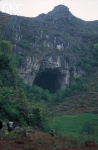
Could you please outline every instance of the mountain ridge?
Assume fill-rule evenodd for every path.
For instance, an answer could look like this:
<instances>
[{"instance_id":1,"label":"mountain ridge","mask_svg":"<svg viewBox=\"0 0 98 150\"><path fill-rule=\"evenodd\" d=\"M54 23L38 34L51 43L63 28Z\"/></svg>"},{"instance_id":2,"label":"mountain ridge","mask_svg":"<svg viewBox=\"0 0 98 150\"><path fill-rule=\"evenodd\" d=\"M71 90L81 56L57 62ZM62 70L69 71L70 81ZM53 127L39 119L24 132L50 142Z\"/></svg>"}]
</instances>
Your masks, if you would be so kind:
<instances>
[{"instance_id":1,"label":"mountain ridge","mask_svg":"<svg viewBox=\"0 0 98 150\"><path fill-rule=\"evenodd\" d=\"M76 78L78 76L84 76L88 74L83 67L79 66L79 60L81 60L84 54L82 53L86 53L87 59L88 62L92 57L93 59L92 53L92 49L94 44L98 42L98 32L97 21L93 22L88 22L77 18L71 14L68 8L68 7L61 5L55 7L52 11L44 15L39 15L38 17L32 18L17 16L12 15L8 21L4 26L2 30L5 41L6 40L10 41L14 47L14 52L17 56L17 57L22 59L22 63L20 64L19 65L19 72L20 76L24 78L26 83L28 83L32 86L34 83L34 79L35 81L38 74L39 76L40 72L47 72L50 68L50 72L54 73L53 72L52 69L57 70L59 71L55 71L60 73L60 78L57 74L57 89L64 88L65 88L69 85L70 81L71 71L73 72L73 78Z\"/></svg>"}]
</instances>

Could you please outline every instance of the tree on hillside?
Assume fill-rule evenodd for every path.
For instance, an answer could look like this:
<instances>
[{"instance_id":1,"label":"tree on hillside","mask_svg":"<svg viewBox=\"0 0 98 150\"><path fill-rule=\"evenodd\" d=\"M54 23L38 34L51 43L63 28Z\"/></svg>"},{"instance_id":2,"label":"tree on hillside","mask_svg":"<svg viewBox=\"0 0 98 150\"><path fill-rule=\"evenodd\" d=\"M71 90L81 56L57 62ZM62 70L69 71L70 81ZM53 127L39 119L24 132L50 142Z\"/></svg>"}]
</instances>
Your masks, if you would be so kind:
<instances>
[{"instance_id":1,"label":"tree on hillside","mask_svg":"<svg viewBox=\"0 0 98 150\"><path fill-rule=\"evenodd\" d=\"M93 53L98 56L98 43L96 43L95 45L94 43Z\"/></svg>"},{"instance_id":2,"label":"tree on hillside","mask_svg":"<svg viewBox=\"0 0 98 150\"><path fill-rule=\"evenodd\" d=\"M5 86L8 85L13 85L15 81L16 71L16 67L14 63L13 64L12 50L12 46L8 41L2 40L0 42L0 74L1 84Z\"/></svg>"},{"instance_id":3,"label":"tree on hillside","mask_svg":"<svg viewBox=\"0 0 98 150\"><path fill-rule=\"evenodd\" d=\"M93 50L92 51L94 57L93 64L94 65L98 65L98 43L97 43L93 45Z\"/></svg>"},{"instance_id":4,"label":"tree on hillside","mask_svg":"<svg viewBox=\"0 0 98 150\"><path fill-rule=\"evenodd\" d=\"M3 40L1 41L0 42L0 57L2 55L8 57L10 60L12 49L12 45L7 41Z\"/></svg>"}]
</instances>

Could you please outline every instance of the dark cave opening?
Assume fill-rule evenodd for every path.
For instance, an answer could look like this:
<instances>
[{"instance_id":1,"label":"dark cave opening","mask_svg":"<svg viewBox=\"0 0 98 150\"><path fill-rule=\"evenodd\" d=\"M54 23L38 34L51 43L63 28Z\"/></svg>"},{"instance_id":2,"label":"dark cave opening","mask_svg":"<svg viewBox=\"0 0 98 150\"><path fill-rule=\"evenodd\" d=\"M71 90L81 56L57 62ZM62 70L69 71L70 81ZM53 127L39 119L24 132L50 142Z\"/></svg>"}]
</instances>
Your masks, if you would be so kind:
<instances>
[{"instance_id":1,"label":"dark cave opening","mask_svg":"<svg viewBox=\"0 0 98 150\"><path fill-rule=\"evenodd\" d=\"M51 93L55 93L55 90L56 92L59 88L60 90L60 84L59 86L58 79L59 75L58 71L55 71L51 69L52 70L47 69L43 71L44 72L38 73L38 74L35 78L33 85L36 85L44 89L45 90L46 89L50 91Z\"/></svg>"}]
</instances>

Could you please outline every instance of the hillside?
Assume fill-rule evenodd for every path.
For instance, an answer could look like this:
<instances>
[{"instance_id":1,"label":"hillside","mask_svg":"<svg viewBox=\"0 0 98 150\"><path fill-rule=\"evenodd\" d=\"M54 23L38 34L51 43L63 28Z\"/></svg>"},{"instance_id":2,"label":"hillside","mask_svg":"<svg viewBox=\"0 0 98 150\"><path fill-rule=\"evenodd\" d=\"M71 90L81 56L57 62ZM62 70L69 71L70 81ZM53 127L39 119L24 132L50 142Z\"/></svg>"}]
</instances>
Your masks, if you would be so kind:
<instances>
[{"instance_id":1,"label":"hillside","mask_svg":"<svg viewBox=\"0 0 98 150\"><path fill-rule=\"evenodd\" d=\"M94 56L92 52L94 46L98 41L98 21L87 22L73 16L67 7L62 5L60 5L55 7L52 11L47 14L42 14L34 18L21 17L17 16L10 16L10 17L6 25L3 27L2 32L5 40L10 41L14 47L14 52L17 56L18 60L18 64L19 74L24 79L25 83L27 83L31 86L36 85L44 89L46 89L53 93L58 90L64 88L68 87L68 86L75 78L79 76L83 77L84 76L88 76L87 70L88 72L92 67Z\"/></svg>"},{"instance_id":2,"label":"hillside","mask_svg":"<svg viewBox=\"0 0 98 150\"><path fill-rule=\"evenodd\" d=\"M1 119L7 123L9 119L11 119L16 122L16 126L31 126L38 129L37 133L41 134L43 138L37 137L37 143L33 140L35 146L33 148L40 149L51 149L50 145L54 146L52 148L59 150L60 146L59 144L63 145L67 136L71 138L66 142L76 146L80 139L75 139L75 132L74 127L73 129L74 133L71 137L69 133L65 132L61 133L59 128L49 126L50 122L56 124L56 119L54 123L52 118L57 118L58 123L62 120L61 125L65 120L61 119L68 116L68 120L75 115L80 117L80 121L83 115L95 115L98 119L98 21L84 21L76 17L69 11L68 7L61 5L55 7L52 11L46 14L41 14L34 18L22 17L14 15L10 15L0 12L0 115ZM19 147L29 143L30 142L30 146L26 149L32 149L32 143L27 138L25 142L18 141L13 139L14 144L11 145L11 140L4 138L5 146L8 141L10 146L20 144ZM54 139L48 135L51 129L55 130L56 137ZM49 148L43 146L48 142L44 139L45 135L48 139ZM97 144L98 137L91 134L93 138ZM98 123L97 123L96 127L91 126L97 133ZM87 120L84 120L84 124L80 123L82 129ZM90 146L86 145L87 147L79 148L84 150ZM86 133L89 132L86 125ZM78 135L82 135L80 129ZM90 140L90 138L86 136L86 140ZM73 128L75 125L72 119ZM59 141L61 137L63 141ZM49 141L52 141L52 144L49 143ZM35 133L35 140L37 135ZM5 149L4 145L1 146ZM70 148L63 148L66 149L72 149ZM44 142L39 140L44 140ZM57 141L58 143L54 142ZM68 142L71 141L72 143Z\"/></svg>"},{"instance_id":3,"label":"hillside","mask_svg":"<svg viewBox=\"0 0 98 150\"><path fill-rule=\"evenodd\" d=\"M0 21L2 25L2 32L4 39L10 42L13 46L13 54L16 55L18 71L18 75L23 78L25 83L30 85L32 87L37 85L39 87L37 95L38 94L44 91L40 89L41 88L47 91L44 97L48 102L52 100L54 104L61 103L59 107L53 109L53 113L56 114L78 113L87 112L97 112L98 107L97 94L97 78L98 70L97 72L98 60L97 56L98 52L98 21L84 21L80 19L73 16L67 7L62 5L60 5L55 7L52 11L47 14L41 14L34 18L30 18L11 15L6 14L1 12L0 15L1 18ZM37 98L27 95L31 100L42 99L43 96L35 96L39 98ZM59 94L58 90L65 89L65 91L60 93ZM35 90L30 90L31 94Z\"/></svg>"}]
</instances>

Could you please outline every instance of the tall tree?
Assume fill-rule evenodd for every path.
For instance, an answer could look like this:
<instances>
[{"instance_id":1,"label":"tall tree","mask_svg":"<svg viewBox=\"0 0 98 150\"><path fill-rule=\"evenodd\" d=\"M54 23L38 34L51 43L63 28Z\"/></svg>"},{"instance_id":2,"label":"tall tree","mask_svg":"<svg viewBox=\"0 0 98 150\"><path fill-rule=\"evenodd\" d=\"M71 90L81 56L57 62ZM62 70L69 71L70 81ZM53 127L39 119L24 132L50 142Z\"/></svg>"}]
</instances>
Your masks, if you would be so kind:
<instances>
[{"instance_id":1,"label":"tall tree","mask_svg":"<svg viewBox=\"0 0 98 150\"><path fill-rule=\"evenodd\" d=\"M0 41L0 55L4 55L10 59L12 50L12 45L7 41L4 40Z\"/></svg>"}]
</instances>

